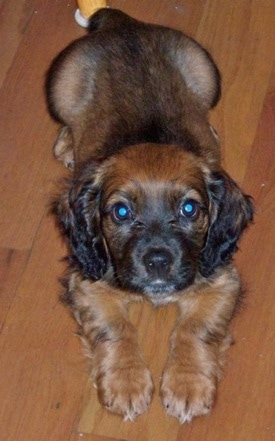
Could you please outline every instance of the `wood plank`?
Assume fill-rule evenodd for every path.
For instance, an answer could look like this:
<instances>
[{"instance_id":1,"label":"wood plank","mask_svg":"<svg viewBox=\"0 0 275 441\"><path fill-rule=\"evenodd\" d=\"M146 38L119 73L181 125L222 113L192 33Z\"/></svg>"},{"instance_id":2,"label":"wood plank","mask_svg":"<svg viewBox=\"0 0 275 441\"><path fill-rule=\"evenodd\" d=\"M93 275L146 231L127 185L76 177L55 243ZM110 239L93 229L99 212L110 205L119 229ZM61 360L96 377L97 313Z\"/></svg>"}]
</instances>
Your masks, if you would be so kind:
<instances>
[{"instance_id":1,"label":"wood plank","mask_svg":"<svg viewBox=\"0 0 275 441\"><path fill-rule=\"evenodd\" d=\"M8 311L11 305L16 292L16 288L18 284L29 255L29 251L20 251L8 249L0 249L0 333L1 331Z\"/></svg>"},{"instance_id":2,"label":"wood plank","mask_svg":"<svg viewBox=\"0 0 275 441\"><path fill-rule=\"evenodd\" d=\"M53 220L47 216L43 221L33 247L32 253L18 287L12 305L7 314L0 341L0 387L1 393L0 416L1 438L6 441L13 441L17 439L32 441L68 440L73 428L74 421L78 411L81 394L86 382L87 368L79 348L78 339L70 335L76 329L69 315L59 300L60 287L58 281L58 276L62 275L64 263L59 261L65 251L62 246L53 224Z\"/></svg>"},{"instance_id":3,"label":"wood plank","mask_svg":"<svg viewBox=\"0 0 275 441\"><path fill-rule=\"evenodd\" d=\"M263 2L256 0L234 0L234 2L226 1L222 3L218 0L209 0L204 9L196 38L208 48L216 61L222 75L222 100L213 113L211 119L221 138L221 143L225 168L230 172L235 179L241 182L244 178L251 147L255 137L258 120L261 114L263 103L267 89L275 56L274 46L275 36L275 9L273 0L267 0Z\"/></svg>"},{"instance_id":4,"label":"wood plank","mask_svg":"<svg viewBox=\"0 0 275 441\"><path fill-rule=\"evenodd\" d=\"M51 61L58 51L63 47L73 38L84 33L75 23L73 17L74 5L63 7L60 1L53 9L50 3L37 0L33 7L36 13L31 15L28 24L28 31L23 34L20 46L11 66L10 72L0 91L1 109L0 135L1 141L0 160L2 171L0 180L1 191L0 196L1 215L0 246L4 248L19 249L29 249L35 236L40 221L45 209L45 202L49 197L52 190L52 184L57 175L63 173L63 167L54 160L51 150L56 134L57 127L51 122L46 108L44 92L44 81L45 73ZM45 17L47 17L47 27L45 28ZM12 27L10 35L15 35Z\"/></svg>"},{"instance_id":5,"label":"wood plank","mask_svg":"<svg viewBox=\"0 0 275 441\"><path fill-rule=\"evenodd\" d=\"M0 39L1 43L0 50L0 57L1 61L0 68L0 90L2 86L6 76L12 63L26 28L30 19L34 12L34 1L18 0L10 0L9 2L5 1L0 1Z\"/></svg>"},{"instance_id":6,"label":"wood plank","mask_svg":"<svg viewBox=\"0 0 275 441\"><path fill-rule=\"evenodd\" d=\"M70 439L70 441L127 441L120 439L120 440L112 438L101 437L93 435L89 435L82 433L74 433Z\"/></svg>"}]
</instances>

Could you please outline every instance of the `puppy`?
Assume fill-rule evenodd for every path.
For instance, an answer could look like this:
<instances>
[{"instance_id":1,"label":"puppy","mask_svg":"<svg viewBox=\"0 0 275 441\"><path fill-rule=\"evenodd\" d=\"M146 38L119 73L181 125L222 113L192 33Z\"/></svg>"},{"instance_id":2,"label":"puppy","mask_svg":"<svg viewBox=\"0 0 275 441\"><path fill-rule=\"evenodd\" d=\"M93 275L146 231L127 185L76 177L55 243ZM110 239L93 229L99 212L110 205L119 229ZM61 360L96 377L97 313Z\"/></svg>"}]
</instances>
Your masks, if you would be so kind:
<instances>
[{"instance_id":1,"label":"puppy","mask_svg":"<svg viewBox=\"0 0 275 441\"><path fill-rule=\"evenodd\" d=\"M79 325L88 353L92 360L92 375L101 403L109 410L131 420L147 410L153 395L153 381L138 347L136 331L128 318L128 307L133 301L148 300L155 306L177 302L179 314L171 338L169 355L163 372L160 394L166 412L184 422L209 412L215 400L217 384L221 377L225 352L232 343L228 328L240 296L240 281L232 261L241 233L252 219L253 209L251 201L221 167L218 137L208 122L207 113L218 101L220 94L220 75L210 55L197 43L180 32L159 26L142 23L117 10L101 9L92 18L87 36L74 42L57 57L48 73L46 86L50 113L63 125L53 151L55 156L74 171L54 206L61 228L69 243L71 267L66 298Z\"/></svg>"}]
</instances>

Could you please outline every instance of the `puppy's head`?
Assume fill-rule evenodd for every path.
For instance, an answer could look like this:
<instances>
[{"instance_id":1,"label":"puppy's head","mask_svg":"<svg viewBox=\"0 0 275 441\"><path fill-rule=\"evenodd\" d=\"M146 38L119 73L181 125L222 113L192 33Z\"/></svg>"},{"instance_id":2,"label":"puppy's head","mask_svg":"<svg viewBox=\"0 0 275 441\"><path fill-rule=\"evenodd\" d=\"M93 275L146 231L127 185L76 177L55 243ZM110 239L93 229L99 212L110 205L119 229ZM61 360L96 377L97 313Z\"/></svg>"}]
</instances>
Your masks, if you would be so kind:
<instances>
[{"instance_id":1,"label":"puppy's head","mask_svg":"<svg viewBox=\"0 0 275 441\"><path fill-rule=\"evenodd\" d=\"M146 144L124 149L117 154L102 161L88 162L71 182L69 188L57 204L57 209L63 229L69 240L73 256L84 276L94 279L105 277L107 281L133 292L142 293L152 298L160 297L164 298L191 285L197 274L207 277L211 275L217 267L229 263L237 246L237 242L243 230L252 218L252 207L249 197L245 196L228 175L221 171L211 172L200 159L176 146Z\"/></svg>"}]
</instances>

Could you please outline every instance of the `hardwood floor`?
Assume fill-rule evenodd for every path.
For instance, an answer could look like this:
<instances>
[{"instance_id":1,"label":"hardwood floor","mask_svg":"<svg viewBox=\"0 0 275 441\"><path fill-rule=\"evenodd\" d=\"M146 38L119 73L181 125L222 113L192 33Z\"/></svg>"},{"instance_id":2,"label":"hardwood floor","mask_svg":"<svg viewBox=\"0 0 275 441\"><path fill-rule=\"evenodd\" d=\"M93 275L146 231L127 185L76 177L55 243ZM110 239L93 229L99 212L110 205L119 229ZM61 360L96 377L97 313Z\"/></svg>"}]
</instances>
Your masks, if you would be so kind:
<instances>
[{"instance_id":1,"label":"hardwood floor","mask_svg":"<svg viewBox=\"0 0 275 441\"><path fill-rule=\"evenodd\" d=\"M166 416L156 394L150 411L134 423L124 422L101 409L88 379L88 369L81 353L79 341L74 335L75 324L58 299L60 288L58 280L64 268L62 260L65 250L48 211L48 204L59 177L68 172L53 159L51 149L58 129L47 113L43 86L45 73L52 59L69 41L85 33L73 20L75 1L14 0L0 0L0 130L1 198L0 257L0 438L4 441L109 441L114 440L137 441L271 441L275 439L275 224L275 0L131 0L114 0L107 3L140 19L181 29L202 43L212 54L222 72L223 82L223 98L210 117L221 138L223 161L227 170L255 200L256 210L255 223L244 236L236 260L247 290L244 306L235 320L232 327L236 342L229 354L225 377L220 386L217 404L210 416L198 418L190 424L180 426L177 421ZM138 325L141 347L157 381L160 376L167 349L169 335L175 315L173 308L161 308L154 311L146 304L133 309L132 320Z\"/></svg>"}]
</instances>

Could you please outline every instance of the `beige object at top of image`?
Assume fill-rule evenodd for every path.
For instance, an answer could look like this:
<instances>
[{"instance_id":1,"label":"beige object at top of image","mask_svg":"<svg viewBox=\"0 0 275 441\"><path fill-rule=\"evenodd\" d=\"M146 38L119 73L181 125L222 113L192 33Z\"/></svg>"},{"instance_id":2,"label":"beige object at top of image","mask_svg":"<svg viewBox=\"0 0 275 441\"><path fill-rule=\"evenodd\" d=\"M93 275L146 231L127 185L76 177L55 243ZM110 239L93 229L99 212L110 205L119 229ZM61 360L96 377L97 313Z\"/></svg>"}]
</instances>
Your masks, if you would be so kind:
<instances>
[{"instance_id":1,"label":"beige object at top of image","mask_svg":"<svg viewBox=\"0 0 275 441\"><path fill-rule=\"evenodd\" d=\"M85 18L87 18L91 16L93 14L99 9L107 6L106 3L106 1L102 0L77 0L78 6L82 16Z\"/></svg>"}]
</instances>

